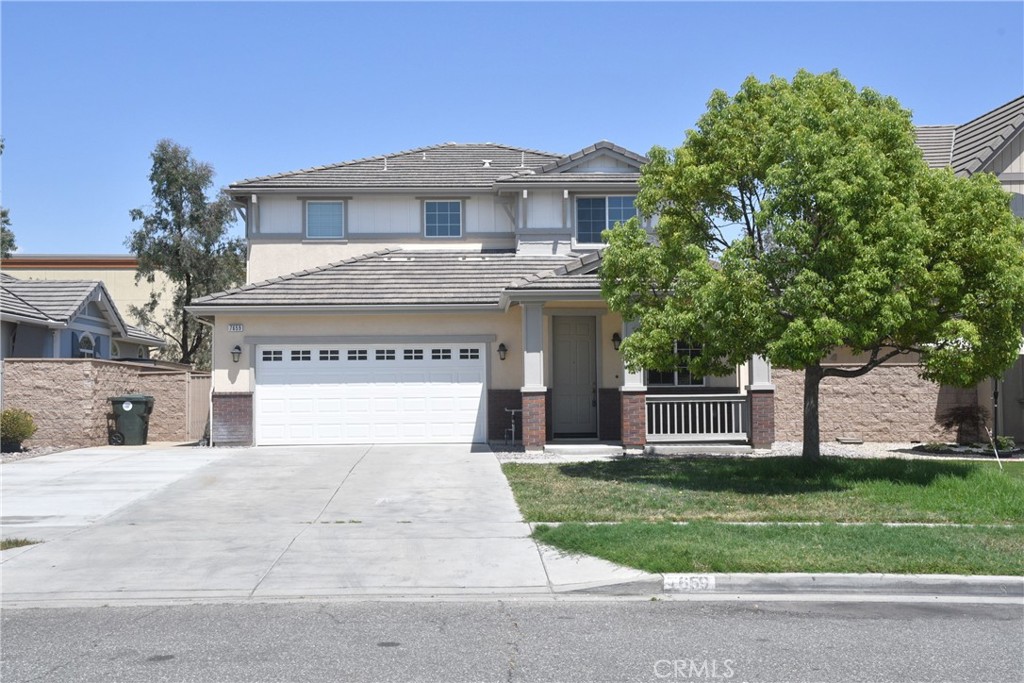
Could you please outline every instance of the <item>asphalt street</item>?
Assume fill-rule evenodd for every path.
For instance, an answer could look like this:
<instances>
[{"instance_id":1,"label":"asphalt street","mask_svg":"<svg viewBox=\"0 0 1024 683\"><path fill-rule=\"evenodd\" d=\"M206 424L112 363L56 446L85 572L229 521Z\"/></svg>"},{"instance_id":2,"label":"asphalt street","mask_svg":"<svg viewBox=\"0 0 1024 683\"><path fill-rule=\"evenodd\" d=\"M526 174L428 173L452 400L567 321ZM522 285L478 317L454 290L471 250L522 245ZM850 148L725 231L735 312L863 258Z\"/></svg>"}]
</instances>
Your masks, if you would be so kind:
<instances>
[{"instance_id":1,"label":"asphalt street","mask_svg":"<svg viewBox=\"0 0 1024 683\"><path fill-rule=\"evenodd\" d=\"M698 603L668 600L547 598L530 600L422 601L357 601L118 607L5 609L2 614L2 681L465 681L745 681L761 683L963 681L1019 683L1024 677L1024 610L1020 604L721 602Z\"/></svg>"}]
</instances>

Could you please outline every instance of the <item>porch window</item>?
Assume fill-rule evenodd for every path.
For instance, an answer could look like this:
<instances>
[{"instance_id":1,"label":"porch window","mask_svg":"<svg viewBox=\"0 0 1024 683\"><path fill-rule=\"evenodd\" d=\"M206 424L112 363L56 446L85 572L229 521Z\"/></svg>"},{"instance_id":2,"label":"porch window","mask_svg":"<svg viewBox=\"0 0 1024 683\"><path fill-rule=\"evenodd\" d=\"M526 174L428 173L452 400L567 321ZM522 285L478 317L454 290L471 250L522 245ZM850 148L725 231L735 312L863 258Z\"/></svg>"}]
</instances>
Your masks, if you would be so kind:
<instances>
[{"instance_id":1,"label":"porch window","mask_svg":"<svg viewBox=\"0 0 1024 683\"><path fill-rule=\"evenodd\" d=\"M647 386L704 386L704 379L695 376L689 369L690 361L701 354L701 345L681 340L674 343L674 350L677 360L676 369L666 371L654 370L647 370Z\"/></svg>"},{"instance_id":2,"label":"porch window","mask_svg":"<svg viewBox=\"0 0 1024 683\"><path fill-rule=\"evenodd\" d=\"M429 200L423 202L424 210L424 233L426 237L441 238L456 238L462 236L462 202L458 200L449 200L437 201Z\"/></svg>"},{"instance_id":3,"label":"porch window","mask_svg":"<svg viewBox=\"0 0 1024 683\"><path fill-rule=\"evenodd\" d=\"M344 218L345 214L343 201L318 201L306 200L305 208L306 237L315 239L340 238L344 236Z\"/></svg>"},{"instance_id":4,"label":"porch window","mask_svg":"<svg viewBox=\"0 0 1024 683\"><path fill-rule=\"evenodd\" d=\"M613 228L617 223L624 222L637 215L635 204L635 195L622 195L621 196L577 197L576 202L576 232L577 241L581 243L601 243L601 234L604 230Z\"/></svg>"}]
</instances>

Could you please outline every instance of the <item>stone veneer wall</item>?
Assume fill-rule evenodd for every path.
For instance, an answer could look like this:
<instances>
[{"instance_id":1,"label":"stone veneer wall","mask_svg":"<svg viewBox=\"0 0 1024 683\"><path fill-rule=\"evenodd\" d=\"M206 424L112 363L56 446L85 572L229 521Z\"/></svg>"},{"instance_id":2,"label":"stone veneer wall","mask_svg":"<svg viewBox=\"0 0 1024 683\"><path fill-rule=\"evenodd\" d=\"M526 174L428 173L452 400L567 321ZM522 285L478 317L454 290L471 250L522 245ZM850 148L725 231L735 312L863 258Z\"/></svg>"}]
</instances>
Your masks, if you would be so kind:
<instances>
[{"instance_id":1,"label":"stone veneer wall","mask_svg":"<svg viewBox=\"0 0 1024 683\"><path fill-rule=\"evenodd\" d=\"M109 439L108 427L112 411L109 398L128 393L140 393L155 396L154 411L150 418L149 441L186 441L187 423L186 407L187 370L152 373L143 366L99 360L79 359L8 359L3 362L2 391L3 408L21 408L32 414L37 428L36 434L25 442L25 446L57 446L78 447L106 445Z\"/></svg>"},{"instance_id":2,"label":"stone veneer wall","mask_svg":"<svg viewBox=\"0 0 1024 683\"><path fill-rule=\"evenodd\" d=\"M149 420L148 441L152 442L165 441L188 441L187 429L188 417L188 374L184 372L141 372L135 385L137 393L154 396L154 408Z\"/></svg>"},{"instance_id":3,"label":"stone veneer wall","mask_svg":"<svg viewBox=\"0 0 1024 683\"><path fill-rule=\"evenodd\" d=\"M892 442L949 440L956 435L935 425L935 418L952 407L977 404L977 391L936 385L920 378L916 365L883 365L854 380L829 376L821 382L819 402L821 441L831 441L839 437L854 437L865 441ZM775 438L779 441L800 441L802 437L803 372L772 369L772 379L775 386Z\"/></svg>"}]
</instances>

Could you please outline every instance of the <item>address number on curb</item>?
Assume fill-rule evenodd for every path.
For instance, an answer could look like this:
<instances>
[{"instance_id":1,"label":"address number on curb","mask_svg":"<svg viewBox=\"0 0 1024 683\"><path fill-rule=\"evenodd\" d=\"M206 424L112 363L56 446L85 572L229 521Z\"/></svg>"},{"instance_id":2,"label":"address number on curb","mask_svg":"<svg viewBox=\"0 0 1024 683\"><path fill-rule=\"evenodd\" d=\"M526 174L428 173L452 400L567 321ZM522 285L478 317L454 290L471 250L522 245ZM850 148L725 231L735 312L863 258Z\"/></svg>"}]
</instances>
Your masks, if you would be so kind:
<instances>
[{"instance_id":1,"label":"address number on curb","mask_svg":"<svg viewBox=\"0 0 1024 683\"><path fill-rule=\"evenodd\" d=\"M664 586L665 591L686 592L703 592L715 590L715 575L705 574L687 575L683 574L665 575Z\"/></svg>"}]
</instances>

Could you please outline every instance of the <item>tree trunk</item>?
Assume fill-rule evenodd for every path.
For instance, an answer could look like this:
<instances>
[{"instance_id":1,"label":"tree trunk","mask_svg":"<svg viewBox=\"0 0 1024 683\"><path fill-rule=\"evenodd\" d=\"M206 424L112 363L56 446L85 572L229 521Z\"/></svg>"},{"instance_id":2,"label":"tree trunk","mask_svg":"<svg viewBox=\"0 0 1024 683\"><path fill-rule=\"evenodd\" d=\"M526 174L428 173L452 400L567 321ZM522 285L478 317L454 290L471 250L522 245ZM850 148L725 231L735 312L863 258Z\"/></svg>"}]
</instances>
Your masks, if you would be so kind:
<instances>
[{"instance_id":1,"label":"tree trunk","mask_svg":"<svg viewBox=\"0 0 1024 683\"><path fill-rule=\"evenodd\" d=\"M820 364L816 363L805 368L805 376L803 410L803 441L802 456L805 461L817 461L821 458L820 447L819 404L819 389L823 374L823 369Z\"/></svg>"}]
</instances>

